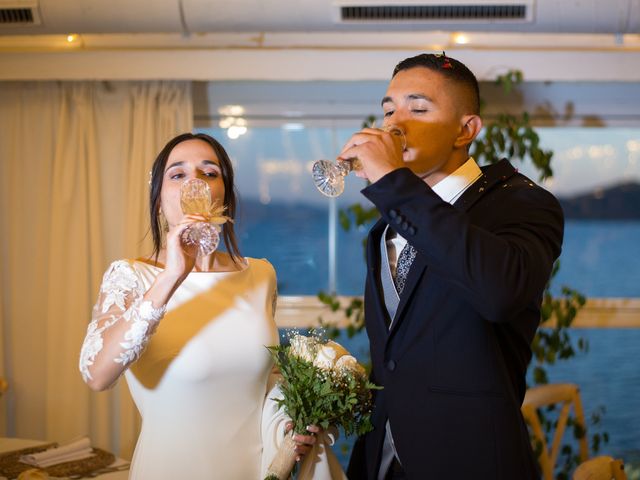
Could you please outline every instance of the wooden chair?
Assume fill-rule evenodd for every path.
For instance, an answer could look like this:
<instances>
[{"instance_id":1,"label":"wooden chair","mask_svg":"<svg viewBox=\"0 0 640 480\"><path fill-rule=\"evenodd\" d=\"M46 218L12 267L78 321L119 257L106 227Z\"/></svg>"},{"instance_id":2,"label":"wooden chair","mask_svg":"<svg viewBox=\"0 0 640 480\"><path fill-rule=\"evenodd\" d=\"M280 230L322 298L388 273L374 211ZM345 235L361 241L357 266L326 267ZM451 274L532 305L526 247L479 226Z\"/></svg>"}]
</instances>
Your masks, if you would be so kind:
<instances>
[{"instance_id":1,"label":"wooden chair","mask_svg":"<svg viewBox=\"0 0 640 480\"><path fill-rule=\"evenodd\" d=\"M624 471L624 465L622 460L617 460L609 456L599 456L581 463L574 472L573 476L573 480L627 480L627 477Z\"/></svg>"},{"instance_id":2,"label":"wooden chair","mask_svg":"<svg viewBox=\"0 0 640 480\"><path fill-rule=\"evenodd\" d=\"M561 445L561 441L565 431L570 410L573 405L576 420L586 431L586 425L584 419L584 413L579 393L579 388L573 384L548 384L530 388L527 391L521 408L523 416L530 427L536 441L540 442L542 448L538 458L544 480L554 480L554 471ZM547 444L537 413L537 409L556 404L560 404L561 408L558 418L555 432L552 439L551 449ZM579 441L579 456L582 463L588 459L588 448L586 434Z\"/></svg>"}]
</instances>

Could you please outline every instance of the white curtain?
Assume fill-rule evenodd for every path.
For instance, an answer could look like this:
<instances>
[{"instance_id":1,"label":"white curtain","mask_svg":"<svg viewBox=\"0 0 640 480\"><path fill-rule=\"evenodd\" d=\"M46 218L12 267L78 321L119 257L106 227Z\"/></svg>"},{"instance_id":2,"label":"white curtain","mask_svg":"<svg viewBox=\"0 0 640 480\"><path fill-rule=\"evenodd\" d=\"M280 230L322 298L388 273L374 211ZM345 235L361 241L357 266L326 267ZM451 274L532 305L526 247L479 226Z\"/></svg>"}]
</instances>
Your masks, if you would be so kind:
<instances>
[{"instance_id":1,"label":"white curtain","mask_svg":"<svg viewBox=\"0 0 640 480\"><path fill-rule=\"evenodd\" d=\"M0 435L47 440L65 441L79 435L90 435L94 444L128 458L131 454L139 426L138 417L123 381L111 391L93 394L83 383L77 369L78 354L104 269L115 259L148 255L151 250L148 230L148 172L158 151L173 135L193 129L193 118L190 82L1 82L0 87L0 274L0 375L9 381L9 391L0 400Z\"/></svg>"}]
</instances>

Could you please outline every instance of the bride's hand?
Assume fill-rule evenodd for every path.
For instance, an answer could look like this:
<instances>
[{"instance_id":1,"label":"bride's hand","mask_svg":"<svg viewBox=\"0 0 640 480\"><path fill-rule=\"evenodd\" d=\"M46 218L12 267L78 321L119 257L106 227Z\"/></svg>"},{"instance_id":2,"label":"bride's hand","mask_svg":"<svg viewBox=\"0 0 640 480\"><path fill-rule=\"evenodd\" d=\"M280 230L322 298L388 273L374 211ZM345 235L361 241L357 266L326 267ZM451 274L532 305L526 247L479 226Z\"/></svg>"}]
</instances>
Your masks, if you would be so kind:
<instances>
[{"instance_id":1,"label":"bride's hand","mask_svg":"<svg viewBox=\"0 0 640 480\"><path fill-rule=\"evenodd\" d=\"M293 439L296 444L295 450L298 455L295 461L300 462L306 454L310 452L312 447L316 443L318 434L322 433L322 428L315 425L311 425L306 428L310 435L294 434ZM293 427L293 422L288 422L285 428L285 432L289 432Z\"/></svg>"},{"instance_id":2,"label":"bride's hand","mask_svg":"<svg viewBox=\"0 0 640 480\"><path fill-rule=\"evenodd\" d=\"M181 240L181 236L184 230L190 225L198 222L207 221L204 217L197 215L185 215L179 223L174 226L167 232L166 241L166 252L165 273L181 279L185 277L193 270L195 263L197 246L193 246L189 247L192 251L187 252Z\"/></svg>"}]
</instances>

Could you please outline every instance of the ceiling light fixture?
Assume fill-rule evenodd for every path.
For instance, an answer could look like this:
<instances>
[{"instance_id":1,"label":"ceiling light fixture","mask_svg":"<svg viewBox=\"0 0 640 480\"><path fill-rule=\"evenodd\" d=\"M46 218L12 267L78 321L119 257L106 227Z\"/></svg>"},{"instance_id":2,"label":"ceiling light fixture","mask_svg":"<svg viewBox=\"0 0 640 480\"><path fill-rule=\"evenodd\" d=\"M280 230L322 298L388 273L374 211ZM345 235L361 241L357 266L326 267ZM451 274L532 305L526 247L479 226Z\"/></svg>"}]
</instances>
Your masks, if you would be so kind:
<instances>
[{"instance_id":1,"label":"ceiling light fixture","mask_svg":"<svg viewBox=\"0 0 640 480\"><path fill-rule=\"evenodd\" d=\"M458 45L462 45L467 44L469 43L469 39L468 36L462 33L457 33L453 35L453 42Z\"/></svg>"},{"instance_id":2,"label":"ceiling light fixture","mask_svg":"<svg viewBox=\"0 0 640 480\"><path fill-rule=\"evenodd\" d=\"M244 106L238 105L225 105L218 108L218 112L223 116L230 116L237 117L242 116L245 112Z\"/></svg>"},{"instance_id":3,"label":"ceiling light fixture","mask_svg":"<svg viewBox=\"0 0 640 480\"><path fill-rule=\"evenodd\" d=\"M226 129L227 136L231 139L236 139L248 132L247 126L247 122L245 118L239 117L228 116L220 119L219 124L220 128Z\"/></svg>"}]
</instances>

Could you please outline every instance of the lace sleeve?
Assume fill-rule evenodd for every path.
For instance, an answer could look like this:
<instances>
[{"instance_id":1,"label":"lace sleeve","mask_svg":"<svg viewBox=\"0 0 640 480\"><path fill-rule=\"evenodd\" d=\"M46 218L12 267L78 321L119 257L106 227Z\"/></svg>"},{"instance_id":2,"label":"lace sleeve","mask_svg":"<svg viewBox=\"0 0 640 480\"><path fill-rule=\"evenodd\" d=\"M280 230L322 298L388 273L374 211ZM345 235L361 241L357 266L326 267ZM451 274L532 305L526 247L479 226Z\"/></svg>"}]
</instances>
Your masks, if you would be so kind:
<instances>
[{"instance_id":1,"label":"lace sleeve","mask_svg":"<svg viewBox=\"0 0 640 480\"><path fill-rule=\"evenodd\" d=\"M145 292L139 277L128 262L122 260L112 263L104 275L97 301L92 312L92 318L80 353L79 368L85 382L90 383L96 374L96 367L101 363L100 374L112 379L108 384L113 384L124 370L133 362L139 358L165 311L165 307L154 309L151 302L142 300Z\"/></svg>"}]
</instances>

